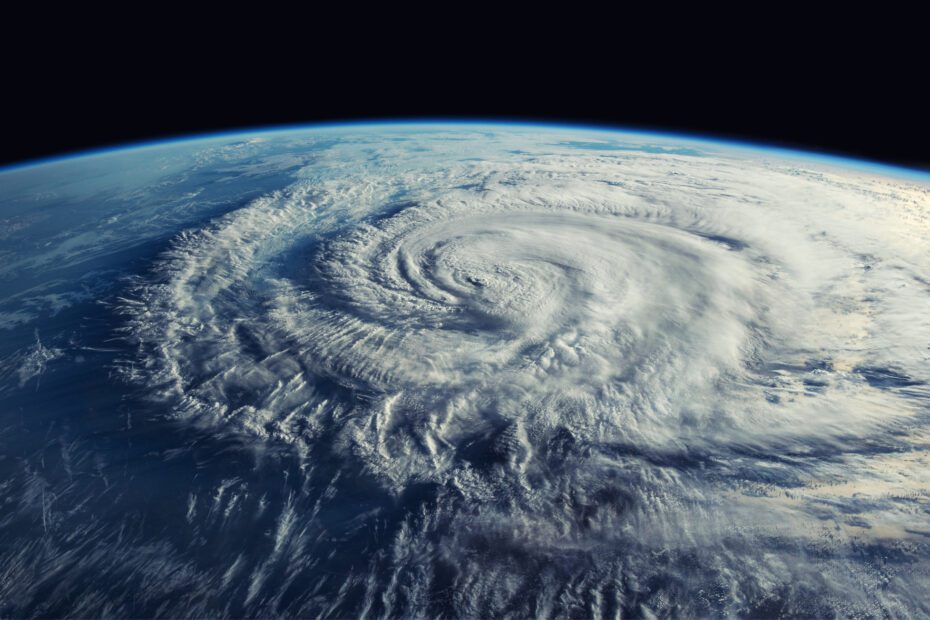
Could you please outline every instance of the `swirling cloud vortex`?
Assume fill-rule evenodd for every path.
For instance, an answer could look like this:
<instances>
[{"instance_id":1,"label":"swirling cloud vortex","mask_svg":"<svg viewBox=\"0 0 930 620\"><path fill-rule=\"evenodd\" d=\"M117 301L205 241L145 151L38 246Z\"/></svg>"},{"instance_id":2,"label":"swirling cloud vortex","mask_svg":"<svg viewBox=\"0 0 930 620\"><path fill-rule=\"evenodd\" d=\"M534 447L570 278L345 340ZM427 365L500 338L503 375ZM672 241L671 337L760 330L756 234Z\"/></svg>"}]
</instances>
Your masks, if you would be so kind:
<instances>
[{"instance_id":1,"label":"swirling cloud vortex","mask_svg":"<svg viewBox=\"0 0 930 620\"><path fill-rule=\"evenodd\" d=\"M684 154L660 150L585 150L556 145L478 154L471 144L418 155L402 146L368 166L309 167L290 185L178 238L126 300L127 336L138 348L131 378L180 422L232 437L257 454L295 454L310 471L325 462L370 483L403 506L398 526L378 538L379 552L345 576L368 606L387 614L432 607L440 589L453 609L467 615L589 612L714 613L928 612L910 596L928 591L927 558L901 550L930 535L924 495L905 495L928 480L912 463L924 450L930 332L930 200L925 186L854 171L804 165L752 152ZM864 552L885 545L908 557L894 566ZM352 495L351 485L333 481L327 503ZM256 565L249 583L259 593L265 569ZM376 528L378 517L350 514L364 527ZM282 539L300 534L288 524Z\"/></svg>"}]
</instances>

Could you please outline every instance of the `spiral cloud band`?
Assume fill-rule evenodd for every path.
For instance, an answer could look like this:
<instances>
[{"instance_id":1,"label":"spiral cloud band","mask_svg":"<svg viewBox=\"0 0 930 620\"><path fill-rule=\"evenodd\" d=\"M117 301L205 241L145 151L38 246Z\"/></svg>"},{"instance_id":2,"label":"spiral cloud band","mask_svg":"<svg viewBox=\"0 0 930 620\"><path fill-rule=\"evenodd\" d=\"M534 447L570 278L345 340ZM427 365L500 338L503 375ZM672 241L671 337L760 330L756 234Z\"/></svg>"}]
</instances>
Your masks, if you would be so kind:
<instances>
[{"instance_id":1,"label":"spiral cloud band","mask_svg":"<svg viewBox=\"0 0 930 620\"><path fill-rule=\"evenodd\" d=\"M810 615L918 616L930 613L927 421L930 410L930 192L926 183L755 150L608 133L573 141L564 131L497 128L400 132L394 141L359 130L340 136L320 135L311 160L288 169L288 182L177 234L116 296L121 351L115 373L155 414L152 421L229 444L203 461L205 469L221 473L225 453L251 463L209 484L193 481L175 491L179 525L207 536L249 531L266 542L241 543L229 536L210 562L197 562L176 539L163 552L186 567L192 591L221 594L179 599L189 609L236 615L555 617ZM163 583L148 594L153 602L175 591Z\"/></svg>"}]
</instances>

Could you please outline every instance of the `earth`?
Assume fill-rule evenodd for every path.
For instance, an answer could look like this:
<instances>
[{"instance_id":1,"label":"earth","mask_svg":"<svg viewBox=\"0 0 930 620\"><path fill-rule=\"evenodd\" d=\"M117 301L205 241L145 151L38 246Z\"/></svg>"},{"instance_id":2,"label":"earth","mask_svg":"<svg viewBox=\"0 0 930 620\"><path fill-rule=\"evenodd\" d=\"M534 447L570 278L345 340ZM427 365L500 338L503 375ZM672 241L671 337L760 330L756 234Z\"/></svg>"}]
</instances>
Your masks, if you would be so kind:
<instances>
[{"instance_id":1,"label":"earth","mask_svg":"<svg viewBox=\"0 0 930 620\"><path fill-rule=\"evenodd\" d=\"M930 605L930 174L843 159L677 136L558 126L413 123L329 126L200 137L80 155L6 169L0 181L0 616L145 617L926 617Z\"/></svg>"}]
</instances>

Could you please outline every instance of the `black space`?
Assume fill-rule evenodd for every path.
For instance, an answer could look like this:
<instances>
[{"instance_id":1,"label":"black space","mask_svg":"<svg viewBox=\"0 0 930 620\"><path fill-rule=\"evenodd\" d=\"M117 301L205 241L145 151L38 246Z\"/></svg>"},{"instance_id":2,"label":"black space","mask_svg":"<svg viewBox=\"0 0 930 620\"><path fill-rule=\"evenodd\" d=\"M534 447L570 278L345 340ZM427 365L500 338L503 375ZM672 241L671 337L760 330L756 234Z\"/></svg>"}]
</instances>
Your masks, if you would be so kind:
<instances>
[{"instance_id":1,"label":"black space","mask_svg":"<svg viewBox=\"0 0 930 620\"><path fill-rule=\"evenodd\" d=\"M930 124L927 119L925 52L910 49L906 31L878 44L871 30L852 33L841 45L815 28L799 33L791 23L763 36L757 30L760 20L723 34L680 26L666 32L663 25L636 39L637 23L612 23L594 14L560 24L561 18L515 30L514 23L470 33L449 29L449 18L439 26L418 25L398 34L375 23L361 32L320 19L305 22L286 14L251 24L248 14L235 27L201 22L165 30L165 16L146 26L149 16L138 16L129 24L101 26L88 32L59 19L55 28L28 29L14 44L7 41L0 160L4 164L129 142L249 127L358 119L418 118L494 118L591 123L691 133L761 142L930 169ZM291 20L292 28L277 28Z\"/></svg>"}]
</instances>

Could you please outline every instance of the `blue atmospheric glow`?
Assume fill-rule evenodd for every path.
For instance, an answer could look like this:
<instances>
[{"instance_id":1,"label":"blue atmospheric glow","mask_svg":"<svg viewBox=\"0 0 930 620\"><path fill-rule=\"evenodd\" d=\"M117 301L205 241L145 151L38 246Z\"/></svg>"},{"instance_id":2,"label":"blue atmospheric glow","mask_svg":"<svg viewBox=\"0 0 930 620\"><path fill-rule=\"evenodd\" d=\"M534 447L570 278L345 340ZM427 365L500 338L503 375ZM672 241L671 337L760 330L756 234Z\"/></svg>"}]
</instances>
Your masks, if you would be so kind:
<instances>
[{"instance_id":1,"label":"blue atmospheric glow","mask_svg":"<svg viewBox=\"0 0 930 620\"><path fill-rule=\"evenodd\" d=\"M782 157L815 161L830 165L859 169L877 174L887 174L925 181L930 180L930 171L866 159L779 146L752 140L725 138L704 134L586 123L552 122L499 119L467 119L438 117L412 120L375 119L322 122L302 124L259 126L215 132L184 134L163 138L118 144L15 163L0 168L0 173L62 162L80 158L111 155L122 151L155 148L184 143L192 143L260 135L281 135L298 132L357 129L394 129L435 127L439 128L496 127L577 131L645 137L696 144L704 144L733 149L746 149Z\"/></svg>"}]
</instances>

